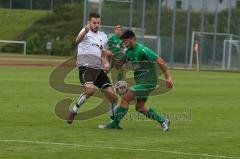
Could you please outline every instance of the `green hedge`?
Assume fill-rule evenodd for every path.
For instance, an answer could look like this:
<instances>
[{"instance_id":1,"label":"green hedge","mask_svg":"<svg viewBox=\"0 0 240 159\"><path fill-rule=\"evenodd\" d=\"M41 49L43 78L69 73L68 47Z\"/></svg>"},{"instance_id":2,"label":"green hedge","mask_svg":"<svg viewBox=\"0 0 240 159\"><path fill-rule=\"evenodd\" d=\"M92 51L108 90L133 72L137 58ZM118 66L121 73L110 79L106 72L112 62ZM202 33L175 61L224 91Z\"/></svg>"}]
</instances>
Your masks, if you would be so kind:
<instances>
[{"instance_id":1,"label":"green hedge","mask_svg":"<svg viewBox=\"0 0 240 159\"><path fill-rule=\"evenodd\" d=\"M72 6L70 5L65 5L55 9L54 12L35 22L31 27L20 34L15 40L27 40L27 54L48 54L46 47L47 42L50 41L53 43L52 54L57 55L71 55L75 53L75 49L76 47L74 41L75 37L78 33L82 25L82 16L83 18L82 11L82 4ZM22 50L20 46L6 45L1 49L5 52L20 52L17 50Z\"/></svg>"}]
</instances>

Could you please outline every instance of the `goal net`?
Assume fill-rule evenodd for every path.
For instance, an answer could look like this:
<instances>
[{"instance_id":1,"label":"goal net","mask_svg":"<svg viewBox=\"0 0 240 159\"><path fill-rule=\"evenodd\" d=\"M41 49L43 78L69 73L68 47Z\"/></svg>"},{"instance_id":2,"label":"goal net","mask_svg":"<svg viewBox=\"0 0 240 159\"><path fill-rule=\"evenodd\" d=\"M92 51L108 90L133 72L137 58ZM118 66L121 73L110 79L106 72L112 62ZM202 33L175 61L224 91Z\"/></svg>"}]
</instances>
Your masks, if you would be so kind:
<instances>
[{"instance_id":1,"label":"goal net","mask_svg":"<svg viewBox=\"0 0 240 159\"><path fill-rule=\"evenodd\" d=\"M240 40L235 40L229 39L231 40L224 40L223 55L223 59L222 66L223 70L232 70L236 69L240 70Z\"/></svg>"},{"instance_id":2,"label":"goal net","mask_svg":"<svg viewBox=\"0 0 240 159\"><path fill-rule=\"evenodd\" d=\"M26 41L19 41L5 40L0 40L0 52L6 52L5 49L2 48L6 45L10 46L11 44L11 46L14 45L20 45L23 47L19 47L23 49L18 51L21 52L25 55L26 55Z\"/></svg>"},{"instance_id":3,"label":"goal net","mask_svg":"<svg viewBox=\"0 0 240 159\"><path fill-rule=\"evenodd\" d=\"M194 32L196 31L192 32L191 51L189 59L189 68L192 69L198 68L200 69L221 70L225 70L229 69L233 70L240 69L238 65L239 65L240 61L239 43L240 37L236 35L232 34L223 33L205 32ZM196 47L196 44L198 44L198 47Z\"/></svg>"}]
</instances>

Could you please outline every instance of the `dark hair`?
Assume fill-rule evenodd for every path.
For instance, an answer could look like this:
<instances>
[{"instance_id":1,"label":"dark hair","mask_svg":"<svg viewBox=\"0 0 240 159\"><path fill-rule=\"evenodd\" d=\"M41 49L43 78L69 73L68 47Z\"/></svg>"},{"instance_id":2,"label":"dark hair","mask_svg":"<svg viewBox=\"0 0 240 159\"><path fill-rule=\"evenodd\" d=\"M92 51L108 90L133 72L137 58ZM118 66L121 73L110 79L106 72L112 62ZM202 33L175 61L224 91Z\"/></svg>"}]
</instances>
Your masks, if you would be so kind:
<instances>
[{"instance_id":1,"label":"dark hair","mask_svg":"<svg viewBox=\"0 0 240 159\"><path fill-rule=\"evenodd\" d=\"M128 39L132 38L136 39L136 37L133 31L129 30L125 30L127 31L123 31L125 32L122 34L120 38L123 39Z\"/></svg>"},{"instance_id":2,"label":"dark hair","mask_svg":"<svg viewBox=\"0 0 240 159\"><path fill-rule=\"evenodd\" d=\"M122 26L121 25L117 25L113 28L115 29L118 28L122 28Z\"/></svg>"},{"instance_id":3,"label":"dark hair","mask_svg":"<svg viewBox=\"0 0 240 159\"><path fill-rule=\"evenodd\" d=\"M100 14L96 13L97 12L93 12L89 14L88 20L91 20L91 18L100 18Z\"/></svg>"}]
</instances>

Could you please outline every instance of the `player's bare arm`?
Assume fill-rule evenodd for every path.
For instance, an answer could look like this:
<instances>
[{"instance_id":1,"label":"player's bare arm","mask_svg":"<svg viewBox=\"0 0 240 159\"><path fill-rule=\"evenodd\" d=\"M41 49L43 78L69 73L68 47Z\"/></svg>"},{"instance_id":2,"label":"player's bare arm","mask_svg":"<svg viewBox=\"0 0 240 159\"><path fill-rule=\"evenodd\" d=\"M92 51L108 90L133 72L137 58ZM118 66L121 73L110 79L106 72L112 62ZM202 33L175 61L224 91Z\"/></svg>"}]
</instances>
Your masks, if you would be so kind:
<instances>
[{"instance_id":1,"label":"player's bare arm","mask_svg":"<svg viewBox=\"0 0 240 159\"><path fill-rule=\"evenodd\" d=\"M88 24L83 28L85 29L81 31L78 35L76 39L76 44L79 44L83 39L88 32L89 32L90 28L90 24Z\"/></svg>"},{"instance_id":2,"label":"player's bare arm","mask_svg":"<svg viewBox=\"0 0 240 159\"><path fill-rule=\"evenodd\" d=\"M164 74L166 79L166 83L168 88L172 88L173 87L173 83L170 72L169 71L165 62L162 58L157 58L157 62L159 66L162 70Z\"/></svg>"},{"instance_id":3,"label":"player's bare arm","mask_svg":"<svg viewBox=\"0 0 240 159\"><path fill-rule=\"evenodd\" d=\"M110 68L110 64L108 60L106 58L109 51L110 50L106 50L104 51L103 52L101 58L103 63L104 71L105 73L109 72Z\"/></svg>"},{"instance_id":4,"label":"player's bare arm","mask_svg":"<svg viewBox=\"0 0 240 159\"><path fill-rule=\"evenodd\" d=\"M126 64L126 57L125 56L121 57L123 58L119 60L115 58L115 57L112 53L112 52L108 50L108 52L106 52L106 56L109 56L112 60L114 64L118 67L120 67L124 65L125 62ZM121 54L123 54L122 52Z\"/></svg>"}]
</instances>

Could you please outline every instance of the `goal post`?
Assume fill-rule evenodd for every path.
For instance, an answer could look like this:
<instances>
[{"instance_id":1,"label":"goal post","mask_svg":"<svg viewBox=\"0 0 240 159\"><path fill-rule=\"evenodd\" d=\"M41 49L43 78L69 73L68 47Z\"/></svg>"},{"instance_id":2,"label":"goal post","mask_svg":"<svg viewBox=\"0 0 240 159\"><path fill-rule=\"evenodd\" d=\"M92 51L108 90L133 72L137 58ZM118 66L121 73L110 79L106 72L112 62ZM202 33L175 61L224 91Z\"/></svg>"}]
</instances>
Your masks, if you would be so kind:
<instances>
[{"instance_id":1,"label":"goal post","mask_svg":"<svg viewBox=\"0 0 240 159\"><path fill-rule=\"evenodd\" d=\"M238 69L240 69L240 40L232 40L232 38L228 40L224 40L223 47L223 54L222 69L225 70L230 70L232 57L233 51L234 47L235 49L238 57L237 59L238 63L237 66L238 64Z\"/></svg>"},{"instance_id":2,"label":"goal post","mask_svg":"<svg viewBox=\"0 0 240 159\"><path fill-rule=\"evenodd\" d=\"M27 45L26 41L20 41L6 40L0 40L0 43L13 44L23 44L23 54L26 55L26 49Z\"/></svg>"}]
</instances>

